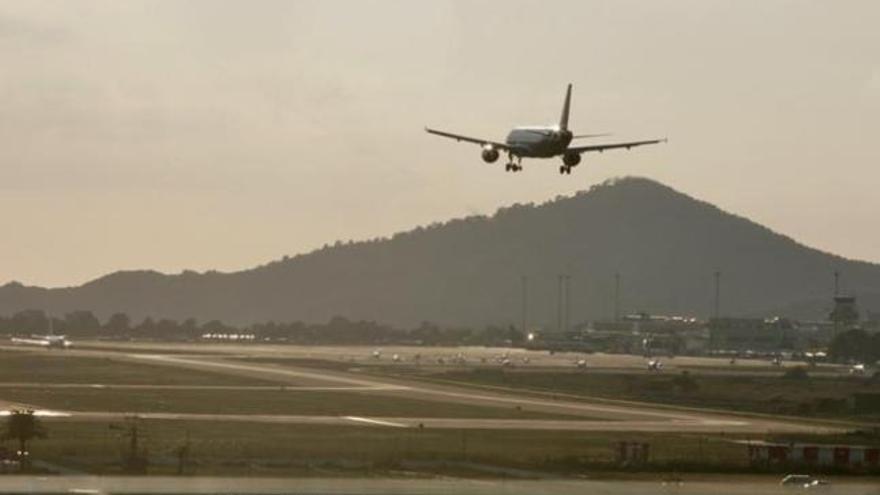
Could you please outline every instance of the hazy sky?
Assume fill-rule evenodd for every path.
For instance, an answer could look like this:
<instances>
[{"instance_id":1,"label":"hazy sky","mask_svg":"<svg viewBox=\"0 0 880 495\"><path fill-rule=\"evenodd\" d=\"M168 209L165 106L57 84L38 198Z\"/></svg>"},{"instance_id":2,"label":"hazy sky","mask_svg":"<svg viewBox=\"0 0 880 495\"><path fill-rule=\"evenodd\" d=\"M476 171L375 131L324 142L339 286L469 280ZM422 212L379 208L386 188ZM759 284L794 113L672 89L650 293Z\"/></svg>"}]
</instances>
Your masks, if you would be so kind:
<instances>
[{"instance_id":1,"label":"hazy sky","mask_svg":"<svg viewBox=\"0 0 880 495\"><path fill-rule=\"evenodd\" d=\"M68 1L0 1L0 276L0 280L53 286L77 284L118 269L238 270L342 240L383 236L421 224L569 194L614 176L637 175L653 178L813 246L851 257L880 262L880 145L880 2L870 1L474 1ZM424 134L424 124L500 140L512 124L555 123L567 82L575 84L571 124L576 132L615 132L613 139L669 137L669 144L588 156L570 176L559 176L557 160L530 160L521 174L504 173L502 159L491 167L480 160L478 147Z\"/></svg>"}]
</instances>

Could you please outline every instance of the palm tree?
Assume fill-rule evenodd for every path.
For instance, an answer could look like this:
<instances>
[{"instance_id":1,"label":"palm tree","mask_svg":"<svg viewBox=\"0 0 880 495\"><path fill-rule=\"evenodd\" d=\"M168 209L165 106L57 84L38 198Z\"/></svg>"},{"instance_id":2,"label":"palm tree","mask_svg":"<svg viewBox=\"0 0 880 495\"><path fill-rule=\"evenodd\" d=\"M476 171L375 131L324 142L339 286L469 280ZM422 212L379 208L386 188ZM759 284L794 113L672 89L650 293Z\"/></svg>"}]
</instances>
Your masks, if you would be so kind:
<instances>
[{"instance_id":1,"label":"palm tree","mask_svg":"<svg viewBox=\"0 0 880 495\"><path fill-rule=\"evenodd\" d=\"M28 457L27 443L31 440L37 438L46 438L47 434L45 429L35 416L33 410L12 410L8 416L4 430L2 432L2 440L17 440L19 445L18 454L21 464L22 470L26 467L29 456Z\"/></svg>"}]
</instances>

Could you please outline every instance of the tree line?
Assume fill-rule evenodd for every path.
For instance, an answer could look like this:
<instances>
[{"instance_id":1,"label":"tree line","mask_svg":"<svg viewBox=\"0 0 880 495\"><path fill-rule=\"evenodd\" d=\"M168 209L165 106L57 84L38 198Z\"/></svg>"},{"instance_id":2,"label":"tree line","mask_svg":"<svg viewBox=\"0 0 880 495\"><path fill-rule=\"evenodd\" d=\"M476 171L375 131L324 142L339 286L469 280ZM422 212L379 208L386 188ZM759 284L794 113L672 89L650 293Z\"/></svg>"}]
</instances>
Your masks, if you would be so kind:
<instances>
[{"instance_id":1,"label":"tree line","mask_svg":"<svg viewBox=\"0 0 880 495\"><path fill-rule=\"evenodd\" d=\"M867 364L872 364L880 360L880 332L869 333L861 329L854 329L837 334L830 344L828 352L832 360L839 362L855 362Z\"/></svg>"},{"instance_id":2,"label":"tree line","mask_svg":"<svg viewBox=\"0 0 880 495\"><path fill-rule=\"evenodd\" d=\"M425 321L415 328L402 329L371 321L353 321L343 317L334 317L326 323L284 322L271 321L240 327L213 320L201 323L193 318L182 320L145 318L136 323L126 313L115 313L102 322L92 311L84 310L72 311L60 317L47 315L43 310L24 310L9 316L0 316L0 334L23 336L48 333L50 327L54 333L72 338L101 338L183 340L197 340L205 336L232 335L248 335L259 341L267 340L300 344L402 344L425 345L518 345L525 341L525 336L513 326L490 325L483 328L443 327Z\"/></svg>"}]
</instances>

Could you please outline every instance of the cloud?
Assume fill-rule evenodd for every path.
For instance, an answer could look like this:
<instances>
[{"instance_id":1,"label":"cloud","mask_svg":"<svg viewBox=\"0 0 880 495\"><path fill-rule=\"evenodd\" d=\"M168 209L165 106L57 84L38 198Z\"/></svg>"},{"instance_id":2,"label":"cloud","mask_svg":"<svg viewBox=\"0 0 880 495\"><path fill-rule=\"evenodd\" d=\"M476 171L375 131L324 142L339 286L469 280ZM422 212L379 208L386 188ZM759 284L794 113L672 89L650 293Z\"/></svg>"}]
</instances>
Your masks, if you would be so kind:
<instances>
[{"instance_id":1,"label":"cloud","mask_svg":"<svg viewBox=\"0 0 880 495\"><path fill-rule=\"evenodd\" d=\"M42 24L0 13L0 44L11 43L21 43L29 46L52 45L65 42L70 39L70 32L65 29L59 27Z\"/></svg>"},{"instance_id":2,"label":"cloud","mask_svg":"<svg viewBox=\"0 0 880 495\"><path fill-rule=\"evenodd\" d=\"M869 97L876 98L880 97L880 67L873 69L870 74L866 82L865 87L866 92Z\"/></svg>"}]
</instances>

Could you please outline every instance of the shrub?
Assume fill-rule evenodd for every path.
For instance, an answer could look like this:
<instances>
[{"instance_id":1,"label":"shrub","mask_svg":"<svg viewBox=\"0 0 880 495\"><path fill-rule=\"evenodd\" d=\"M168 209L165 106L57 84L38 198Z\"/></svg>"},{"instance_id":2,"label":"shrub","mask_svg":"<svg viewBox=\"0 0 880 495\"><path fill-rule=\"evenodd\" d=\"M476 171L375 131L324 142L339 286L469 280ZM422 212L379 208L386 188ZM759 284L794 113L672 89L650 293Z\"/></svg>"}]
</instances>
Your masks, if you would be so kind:
<instances>
[{"instance_id":1,"label":"shrub","mask_svg":"<svg viewBox=\"0 0 880 495\"><path fill-rule=\"evenodd\" d=\"M810 377L805 367L798 366L790 369L784 372L783 378L787 379L796 380L806 380Z\"/></svg>"}]
</instances>

